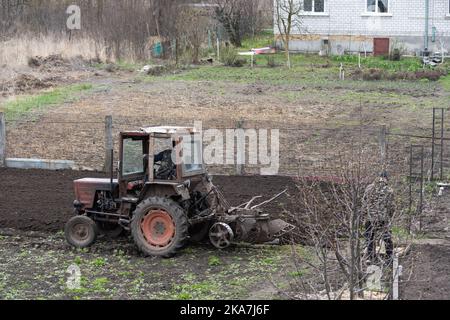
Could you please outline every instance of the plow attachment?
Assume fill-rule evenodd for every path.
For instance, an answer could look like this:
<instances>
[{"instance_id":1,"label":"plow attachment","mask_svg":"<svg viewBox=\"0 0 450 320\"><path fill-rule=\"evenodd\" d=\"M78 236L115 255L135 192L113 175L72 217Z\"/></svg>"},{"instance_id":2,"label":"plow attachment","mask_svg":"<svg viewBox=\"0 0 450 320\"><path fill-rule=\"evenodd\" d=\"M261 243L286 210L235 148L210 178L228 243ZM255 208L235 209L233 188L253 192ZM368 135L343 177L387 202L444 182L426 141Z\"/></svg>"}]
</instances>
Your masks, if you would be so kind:
<instances>
[{"instance_id":1,"label":"plow attachment","mask_svg":"<svg viewBox=\"0 0 450 320\"><path fill-rule=\"evenodd\" d=\"M270 214L262 212L261 208L277 199L287 193L287 189L268 200L256 205L252 205L256 200L262 198L261 196L254 197L249 201L237 207L230 207L218 189L214 187L214 192L217 197L218 208L224 208L226 213L217 215L217 221L212 227L209 234L211 243L217 248L222 249L227 247L234 242L243 242L255 244L262 244L272 242L293 231L295 227L281 219L272 219Z\"/></svg>"}]
</instances>

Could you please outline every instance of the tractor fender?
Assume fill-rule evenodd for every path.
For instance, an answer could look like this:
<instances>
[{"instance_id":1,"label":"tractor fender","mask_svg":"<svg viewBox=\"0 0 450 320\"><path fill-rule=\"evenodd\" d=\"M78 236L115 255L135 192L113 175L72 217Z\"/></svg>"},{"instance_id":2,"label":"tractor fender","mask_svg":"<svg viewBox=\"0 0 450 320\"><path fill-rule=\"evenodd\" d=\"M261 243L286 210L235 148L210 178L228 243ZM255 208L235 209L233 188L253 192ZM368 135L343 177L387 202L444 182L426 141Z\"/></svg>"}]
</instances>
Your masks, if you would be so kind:
<instances>
[{"instance_id":1,"label":"tractor fender","mask_svg":"<svg viewBox=\"0 0 450 320\"><path fill-rule=\"evenodd\" d=\"M141 199L140 200L146 199L152 197L156 197L171 198L175 196L180 196L184 200L189 200L190 196L189 189L181 183L167 182L169 183L147 183L144 188Z\"/></svg>"}]
</instances>

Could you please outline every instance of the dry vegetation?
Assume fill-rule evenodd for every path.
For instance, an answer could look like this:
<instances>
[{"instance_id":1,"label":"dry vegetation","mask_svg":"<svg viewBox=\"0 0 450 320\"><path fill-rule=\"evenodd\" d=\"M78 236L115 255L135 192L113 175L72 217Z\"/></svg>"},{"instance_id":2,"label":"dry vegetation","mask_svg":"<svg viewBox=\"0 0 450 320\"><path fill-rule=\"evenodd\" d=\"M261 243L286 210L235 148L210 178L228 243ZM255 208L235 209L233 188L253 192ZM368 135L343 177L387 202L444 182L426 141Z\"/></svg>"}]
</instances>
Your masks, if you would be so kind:
<instances>
[{"instance_id":1,"label":"dry vegetation","mask_svg":"<svg viewBox=\"0 0 450 320\"><path fill-rule=\"evenodd\" d=\"M98 43L93 39L85 38L73 39L71 40L64 36L48 35L32 36L34 35L29 35L19 38L13 38L2 42L0 49L0 66L4 66L10 68L18 70L27 68L30 58L38 56L42 57L46 57L58 54L67 59L81 57L87 60L100 59L106 62L107 56L105 47L100 47Z\"/></svg>"}]
</instances>

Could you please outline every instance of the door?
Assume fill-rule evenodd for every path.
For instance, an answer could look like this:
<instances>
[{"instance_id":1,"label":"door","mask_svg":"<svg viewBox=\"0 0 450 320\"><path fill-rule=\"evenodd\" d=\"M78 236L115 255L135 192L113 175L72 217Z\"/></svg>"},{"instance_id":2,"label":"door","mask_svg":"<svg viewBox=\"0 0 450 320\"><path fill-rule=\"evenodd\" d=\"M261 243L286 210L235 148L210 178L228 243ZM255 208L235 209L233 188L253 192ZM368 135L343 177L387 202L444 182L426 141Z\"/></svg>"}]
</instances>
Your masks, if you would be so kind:
<instances>
[{"instance_id":1,"label":"door","mask_svg":"<svg viewBox=\"0 0 450 320\"><path fill-rule=\"evenodd\" d=\"M129 135L121 134L121 140L120 151L121 157L119 167L119 174L120 196L123 197L127 196L128 183L133 182L140 181L144 182L148 173L148 161L149 140L148 136L139 134L133 135Z\"/></svg>"},{"instance_id":2,"label":"door","mask_svg":"<svg viewBox=\"0 0 450 320\"><path fill-rule=\"evenodd\" d=\"M374 56L387 56L389 55L390 43L390 39L388 38L374 38Z\"/></svg>"}]
</instances>

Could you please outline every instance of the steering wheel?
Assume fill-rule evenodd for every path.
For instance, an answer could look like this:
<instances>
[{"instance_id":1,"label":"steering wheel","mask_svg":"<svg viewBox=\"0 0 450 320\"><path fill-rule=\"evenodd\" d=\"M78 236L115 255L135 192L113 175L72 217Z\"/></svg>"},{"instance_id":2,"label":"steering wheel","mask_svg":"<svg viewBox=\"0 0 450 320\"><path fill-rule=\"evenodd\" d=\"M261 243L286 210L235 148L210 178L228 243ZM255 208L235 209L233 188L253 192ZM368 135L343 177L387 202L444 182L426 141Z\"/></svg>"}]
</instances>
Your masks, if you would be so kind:
<instances>
[{"instance_id":1,"label":"steering wheel","mask_svg":"<svg viewBox=\"0 0 450 320\"><path fill-rule=\"evenodd\" d=\"M175 171L176 167L172 159L172 150L167 150L162 153L163 160L159 161L159 167L156 171L155 178L165 180L169 180L175 175Z\"/></svg>"}]
</instances>

